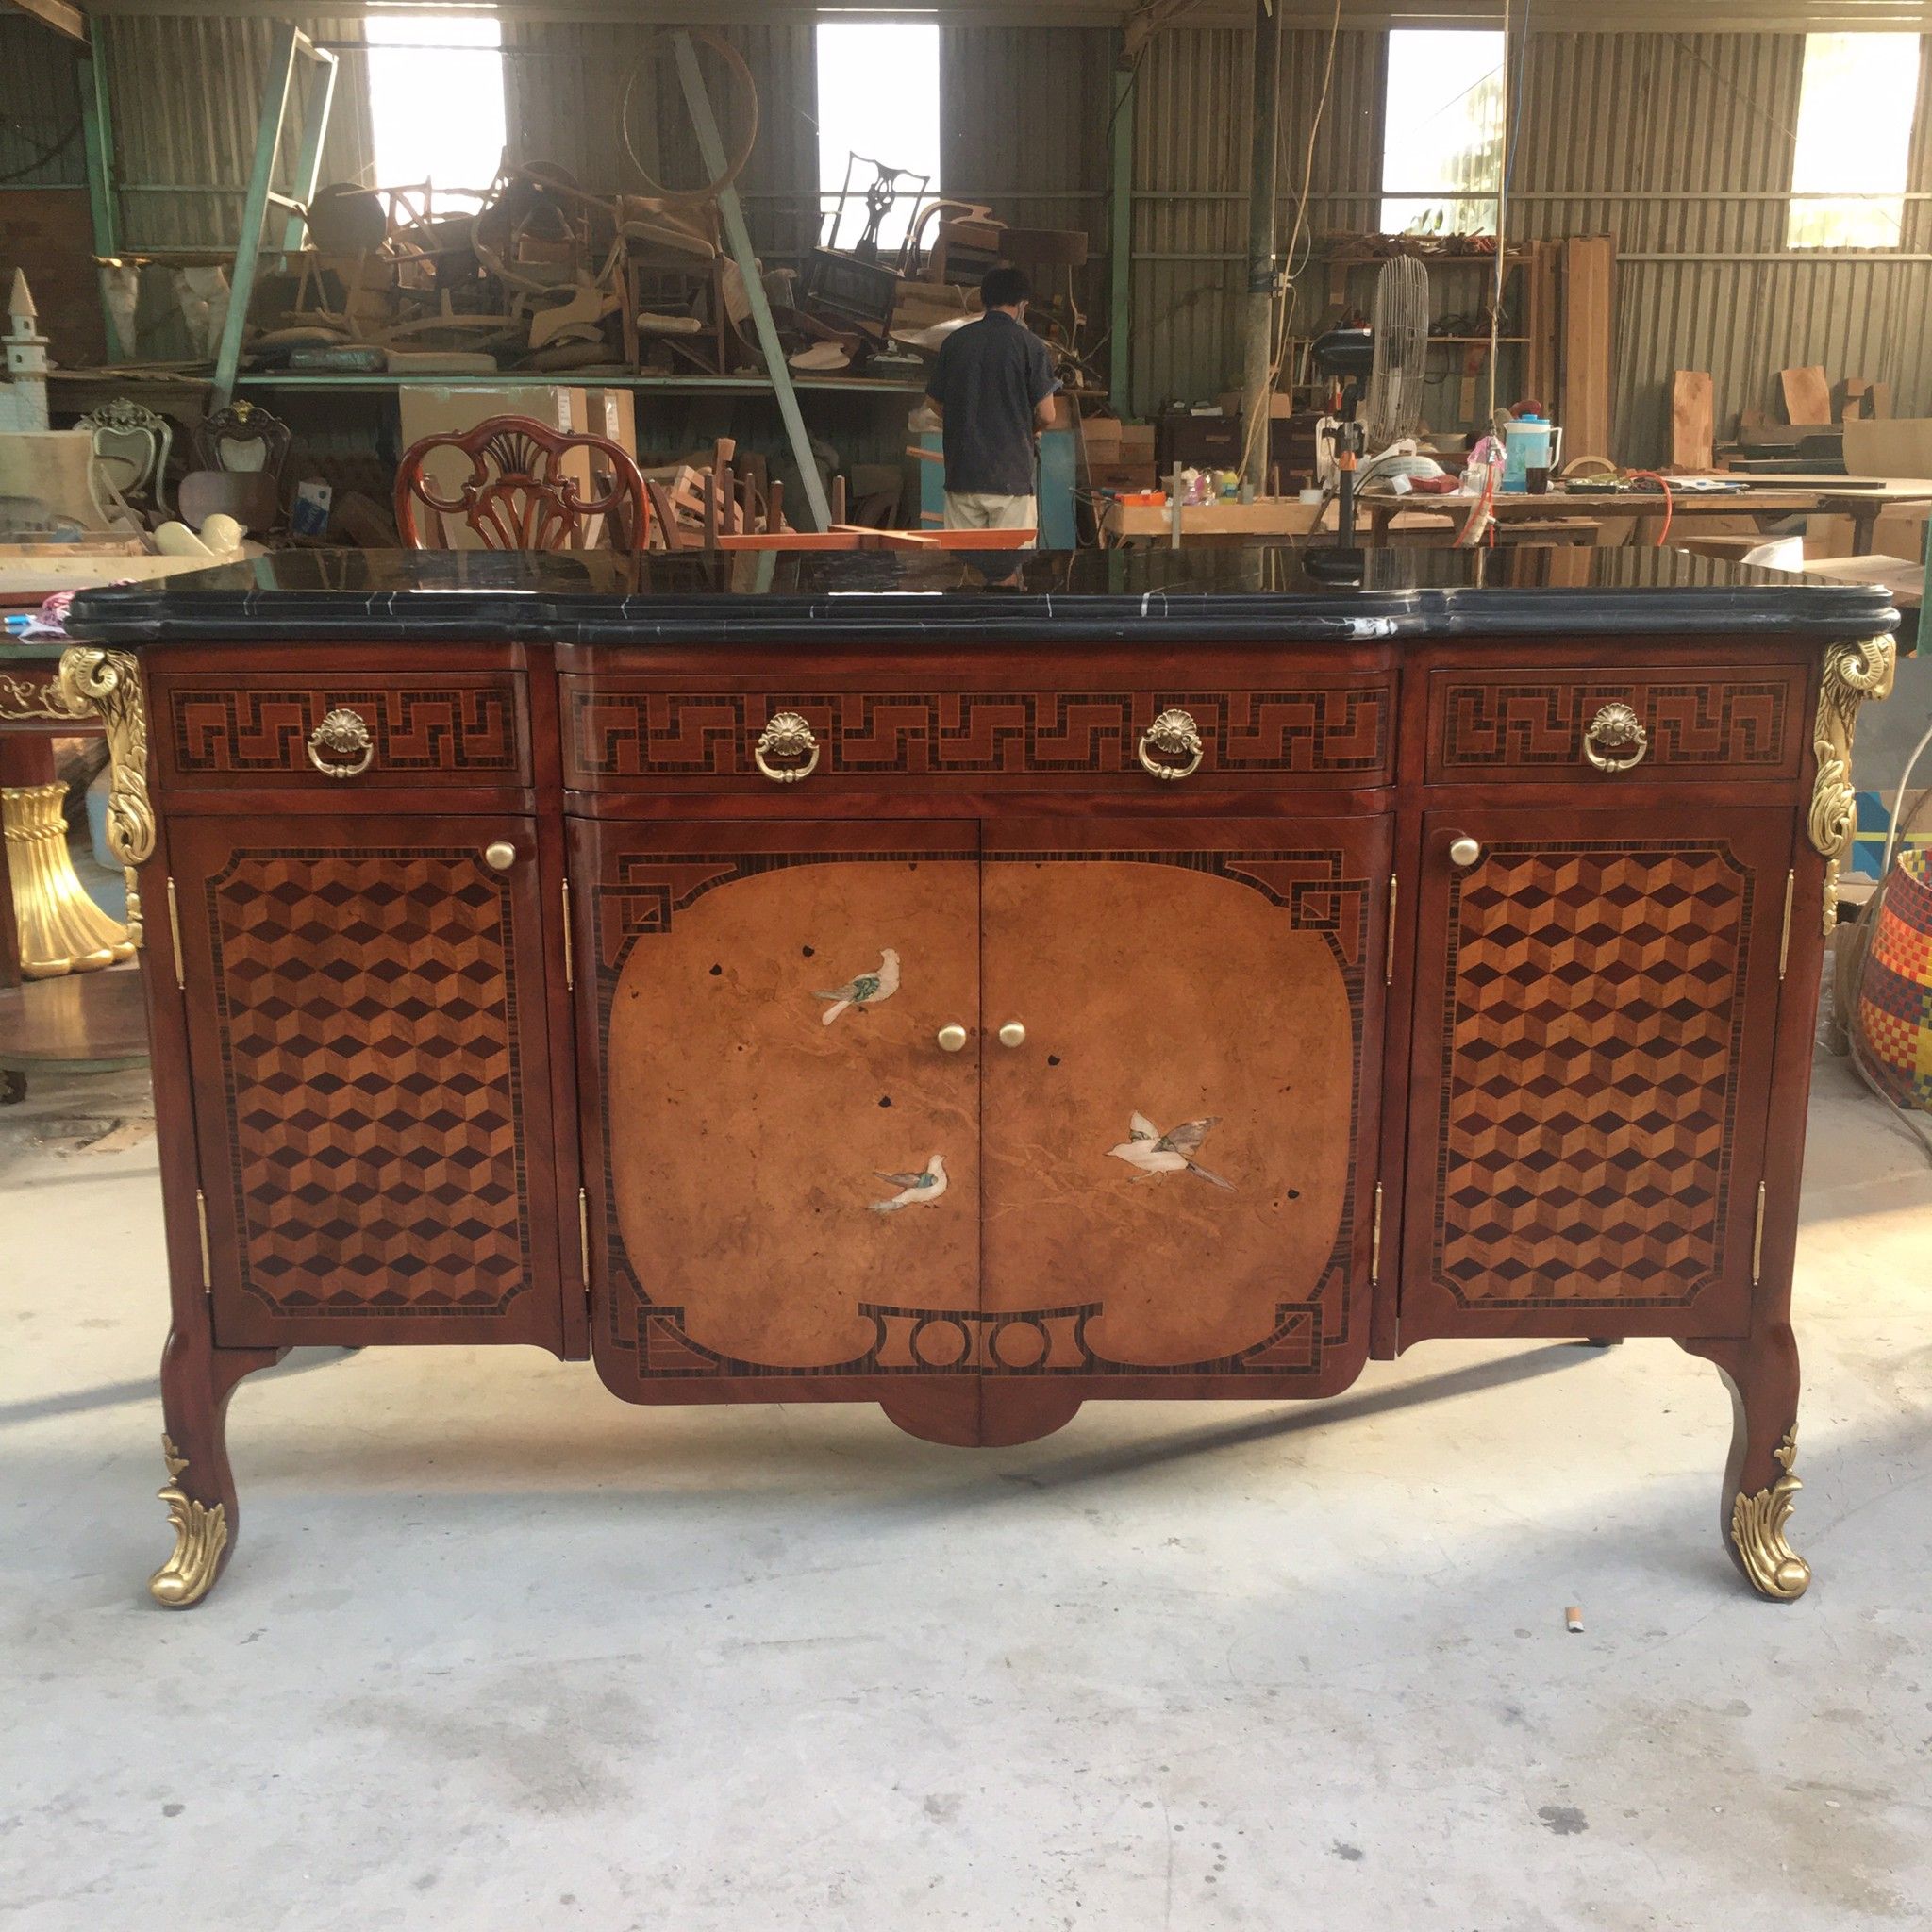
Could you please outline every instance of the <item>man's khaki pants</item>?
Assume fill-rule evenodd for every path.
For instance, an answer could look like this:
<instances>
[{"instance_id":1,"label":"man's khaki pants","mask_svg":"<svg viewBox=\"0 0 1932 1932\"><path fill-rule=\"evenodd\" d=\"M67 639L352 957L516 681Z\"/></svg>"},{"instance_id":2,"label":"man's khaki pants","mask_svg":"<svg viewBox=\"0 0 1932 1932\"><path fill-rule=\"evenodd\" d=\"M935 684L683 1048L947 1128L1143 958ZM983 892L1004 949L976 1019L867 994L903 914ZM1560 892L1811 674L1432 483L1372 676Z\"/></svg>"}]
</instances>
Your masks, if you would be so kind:
<instances>
[{"instance_id":1,"label":"man's khaki pants","mask_svg":"<svg viewBox=\"0 0 1932 1932\"><path fill-rule=\"evenodd\" d=\"M944 497L944 527L951 529L998 529L1037 527L1036 498L1032 495L1013 495L986 492L958 492L947 491Z\"/></svg>"}]
</instances>

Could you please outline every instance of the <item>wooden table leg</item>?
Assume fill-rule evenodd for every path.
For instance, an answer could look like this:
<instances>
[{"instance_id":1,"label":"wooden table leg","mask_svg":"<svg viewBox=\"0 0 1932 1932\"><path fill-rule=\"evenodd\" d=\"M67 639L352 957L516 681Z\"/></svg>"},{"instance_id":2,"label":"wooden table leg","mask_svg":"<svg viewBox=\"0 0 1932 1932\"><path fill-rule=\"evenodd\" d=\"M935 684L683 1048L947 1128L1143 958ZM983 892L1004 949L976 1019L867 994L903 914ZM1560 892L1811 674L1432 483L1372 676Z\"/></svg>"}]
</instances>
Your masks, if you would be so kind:
<instances>
[{"instance_id":1,"label":"wooden table leg","mask_svg":"<svg viewBox=\"0 0 1932 1932\"><path fill-rule=\"evenodd\" d=\"M1852 554L1856 556L1871 555L1874 546L1875 525L1883 506L1875 504L1855 508L1852 512L1853 536Z\"/></svg>"}]
</instances>

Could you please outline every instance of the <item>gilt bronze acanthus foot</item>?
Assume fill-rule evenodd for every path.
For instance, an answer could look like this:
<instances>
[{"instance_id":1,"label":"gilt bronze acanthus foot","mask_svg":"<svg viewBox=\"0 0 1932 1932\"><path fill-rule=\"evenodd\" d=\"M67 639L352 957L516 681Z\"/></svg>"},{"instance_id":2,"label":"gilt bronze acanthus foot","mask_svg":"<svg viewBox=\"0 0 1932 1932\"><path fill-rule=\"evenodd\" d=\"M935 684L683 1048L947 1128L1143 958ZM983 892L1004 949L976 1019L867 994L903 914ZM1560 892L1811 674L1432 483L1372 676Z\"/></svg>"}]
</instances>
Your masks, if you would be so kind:
<instances>
[{"instance_id":1,"label":"gilt bronze acanthus foot","mask_svg":"<svg viewBox=\"0 0 1932 1932\"><path fill-rule=\"evenodd\" d=\"M1778 1601L1792 1601L1804 1593L1810 1581L1810 1565L1791 1549L1785 1533L1801 1483L1792 1472L1795 1456L1796 1426L1794 1423L1772 1455L1785 1473L1767 1488L1751 1494L1738 1492L1733 1503L1730 1530L1746 1577L1761 1594Z\"/></svg>"},{"instance_id":2,"label":"gilt bronze acanthus foot","mask_svg":"<svg viewBox=\"0 0 1932 1932\"><path fill-rule=\"evenodd\" d=\"M186 1608L199 1602L214 1584L228 1540L226 1513L223 1504L207 1505L188 1495L178 1481L189 1466L169 1436L161 1438L169 1481L157 1494L168 1507L170 1523L175 1533L175 1545L170 1557L150 1579L149 1589L156 1601L168 1608Z\"/></svg>"}]
</instances>

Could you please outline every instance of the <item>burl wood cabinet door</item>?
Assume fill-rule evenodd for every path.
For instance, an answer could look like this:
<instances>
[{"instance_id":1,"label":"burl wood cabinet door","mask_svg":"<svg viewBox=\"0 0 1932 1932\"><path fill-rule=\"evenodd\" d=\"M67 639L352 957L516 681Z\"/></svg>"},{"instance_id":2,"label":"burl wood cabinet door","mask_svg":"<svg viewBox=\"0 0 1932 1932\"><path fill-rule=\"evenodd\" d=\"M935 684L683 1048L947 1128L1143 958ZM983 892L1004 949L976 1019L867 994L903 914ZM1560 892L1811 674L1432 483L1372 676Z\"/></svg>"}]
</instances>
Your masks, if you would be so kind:
<instances>
[{"instance_id":1,"label":"burl wood cabinet door","mask_svg":"<svg viewBox=\"0 0 1932 1932\"><path fill-rule=\"evenodd\" d=\"M1699 808L1564 814L1556 833L1548 812L1483 807L1428 816L1424 828L1401 1324L1403 1343L1429 1335L1740 1333L1747 1321L1791 839L1784 811Z\"/></svg>"},{"instance_id":2,"label":"burl wood cabinet door","mask_svg":"<svg viewBox=\"0 0 1932 1932\"><path fill-rule=\"evenodd\" d=\"M987 828L983 864L985 1416L994 1441L1024 1433L1003 1410L1048 1409L1058 1395L1307 1394L1347 1384L1367 1354L1391 833L1387 818L1004 822Z\"/></svg>"},{"instance_id":3,"label":"burl wood cabinet door","mask_svg":"<svg viewBox=\"0 0 1932 1932\"><path fill-rule=\"evenodd\" d=\"M583 1120L591 1250L593 1351L606 1382L631 1400L875 1398L921 1432L970 1440L976 1416L970 1354L979 1291L978 828L973 822L574 823L572 832ZM946 1407L947 1418L913 1416L921 1405Z\"/></svg>"},{"instance_id":4,"label":"burl wood cabinet door","mask_svg":"<svg viewBox=\"0 0 1932 1932\"><path fill-rule=\"evenodd\" d=\"M533 822L510 817L188 818L170 824L168 856L188 971L187 1009L216 1341L220 1346L425 1341L561 1343L543 933Z\"/></svg>"}]
</instances>

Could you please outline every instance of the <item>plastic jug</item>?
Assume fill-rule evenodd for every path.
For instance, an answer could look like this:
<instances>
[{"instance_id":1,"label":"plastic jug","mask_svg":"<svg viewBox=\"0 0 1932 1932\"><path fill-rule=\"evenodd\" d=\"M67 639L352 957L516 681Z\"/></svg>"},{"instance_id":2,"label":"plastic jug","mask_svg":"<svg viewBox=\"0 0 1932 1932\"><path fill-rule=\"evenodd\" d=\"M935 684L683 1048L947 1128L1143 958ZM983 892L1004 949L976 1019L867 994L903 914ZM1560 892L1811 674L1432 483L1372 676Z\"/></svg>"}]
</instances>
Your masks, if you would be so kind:
<instances>
[{"instance_id":1,"label":"plastic jug","mask_svg":"<svg viewBox=\"0 0 1932 1932\"><path fill-rule=\"evenodd\" d=\"M1504 491L1521 492L1527 489L1526 473L1531 469L1553 470L1558 435L1550 421L1531 413L1509 421L1505 427L1505 465L1500 486Z\"/></svg>"}]
</instances>

